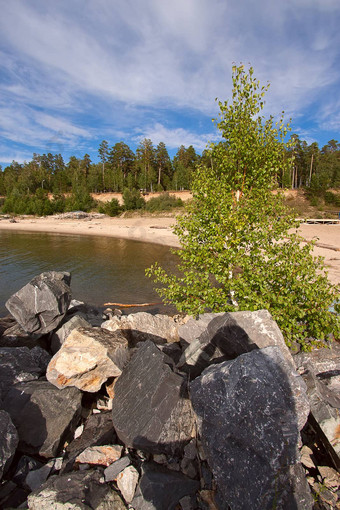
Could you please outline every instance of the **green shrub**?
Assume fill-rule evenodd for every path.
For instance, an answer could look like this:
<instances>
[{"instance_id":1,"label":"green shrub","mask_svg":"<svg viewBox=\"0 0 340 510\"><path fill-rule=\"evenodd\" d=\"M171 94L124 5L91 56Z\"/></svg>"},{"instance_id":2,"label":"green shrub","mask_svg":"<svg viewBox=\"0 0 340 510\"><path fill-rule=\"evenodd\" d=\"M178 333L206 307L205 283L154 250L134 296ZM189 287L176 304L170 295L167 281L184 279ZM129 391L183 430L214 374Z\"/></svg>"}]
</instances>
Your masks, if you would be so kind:
<instances>
[{"instance_id":1,"label":"green shrub","mask_svg":"<svg viewBox=\"0 0 340 510\"><path fill-rule=\"evenodd\" d=\"M160 196L151 198L146 204L146 210L150 212L163 211L168 211L174 208L183 206L182 200L173 196L170 196L168 192L164 192Z\"/></svg>"},{"instance_id":2,"label":"green shrub","mask_svg":"<svg viewBox=\"0 0 340 510\"><path fill-rule=\"evenodd\" d=\"M145 204L145 200L144 199L141 195L139 190L134 189L130 190L126 188L123 193L124 209L127 210L135 210L144 208Z\"/></svg>"},{"instance_id":3,"label":"green shrub","mask_svg":"<svg viewBox=\"0 0 340 510\"><path fill-rule=\"evenodd\" d=\"M112 200L106 203L101 204L99 207L99 212L105 214L106 214L112 217L117 216L121 211L121 207L117 199L113 198Z\"/></svg>"},{"instance_id":4,"label":"green shrub","mask_svg":"<svg viewBox=\"0 0 340 510\"><path fill-rule=\"evenodd\" d=\"M88 212L95 207L96 203L89 193L85 188L80 188L70 195L72 196L67 197L65 201L65 211L71 212L72 211L79 211Z\"/></svg>"}]
</instances>

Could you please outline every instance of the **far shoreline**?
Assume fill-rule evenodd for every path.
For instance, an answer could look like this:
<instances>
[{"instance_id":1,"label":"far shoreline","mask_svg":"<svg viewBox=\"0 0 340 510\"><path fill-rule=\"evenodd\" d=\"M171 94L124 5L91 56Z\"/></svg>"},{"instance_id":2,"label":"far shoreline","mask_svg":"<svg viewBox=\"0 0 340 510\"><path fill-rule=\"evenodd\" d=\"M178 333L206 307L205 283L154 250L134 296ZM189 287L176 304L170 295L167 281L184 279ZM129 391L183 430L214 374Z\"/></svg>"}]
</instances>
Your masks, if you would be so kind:
<instances>
[{"instance_id":1,"label":"far shoreline","mask_svg":"<svg viewBox=\"0 0 340 510\"><path fill-rule=\"evenodd\" d=\"M141 215L129 217L111 217L95 214L90 214L86 217L81 219L68 219L61 215L43 217L21 216L16 217L14 222L9 218L0 218L0 230L12 231L37 232L55 234L78 235L112 237L162 245L177 248L181 247L178 238L174 233L173 229L177 218L173 215L156 216L152 215ZM313 255L324 257L329 280L334 284L340 284L340 224L323 225L302 223L298 230L301 236L308 241L316 239L318 245L313 248Z\"/></svg>"}]
</instances>

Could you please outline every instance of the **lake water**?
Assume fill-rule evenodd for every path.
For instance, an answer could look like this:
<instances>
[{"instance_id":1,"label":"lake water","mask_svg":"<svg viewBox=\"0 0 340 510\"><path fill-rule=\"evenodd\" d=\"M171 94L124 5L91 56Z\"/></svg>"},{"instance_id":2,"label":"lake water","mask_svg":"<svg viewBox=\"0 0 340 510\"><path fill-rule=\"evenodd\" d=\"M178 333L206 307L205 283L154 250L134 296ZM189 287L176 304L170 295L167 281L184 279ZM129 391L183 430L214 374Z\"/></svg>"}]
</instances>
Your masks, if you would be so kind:
<instances>
[{"instance_id":1,"label":"lake water","mask_svg":"<svg viewBox=\"0 0 340 510\"><path fill-rule=\"evenodd\" d=\"M175 268L176 258L167 247L154 244L115 238L77 236L39 233L23 233L0 230L0 317L8 313L4 305L7 299L39 273L50 270L70 271L72 275L71 285L72 297L96 306L102 306L106 302L131 303L160 302L160 298L153 288L155 283L149 278L145 277L145 269L157 261L168 271ZM173 308L159 305L139 310L164 313L175 312ZM137 310L127 309L129 312Z\"/></svg>"}]
</instances>

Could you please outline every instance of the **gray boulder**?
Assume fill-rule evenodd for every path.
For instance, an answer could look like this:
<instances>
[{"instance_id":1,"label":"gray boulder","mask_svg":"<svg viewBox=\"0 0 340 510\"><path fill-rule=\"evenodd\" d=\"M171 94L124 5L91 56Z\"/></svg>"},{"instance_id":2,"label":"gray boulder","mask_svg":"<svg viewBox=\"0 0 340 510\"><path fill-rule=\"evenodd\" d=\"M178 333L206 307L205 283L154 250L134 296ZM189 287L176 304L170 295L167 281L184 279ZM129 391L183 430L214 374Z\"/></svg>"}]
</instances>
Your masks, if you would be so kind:
<instances>
[{"instance_id":1,"label":"gray boulder","mask_svg":"<svg viewBox=\"0 0 340 510\"><path fill-rule=\"evenodd\" d=\"M278 347L266 347L240 356L234 360L211 366L204 371L202 375L191 383L190 387L192 403L197 416L204 451L215 478L223 501L232 508L260 510L275 508L284 510L291 509L312 509L310 491L300 484L297 488L292 479L292 470L299 462L299 432L306 422L309 412L309 406L304 382L286 361ZM294 490L303 491L297 495Z\"/></svg>"},{"instance_id":2,"label":"gray boulder","mask_svg":"<svg viewBox=\"0 0 340 510\"><path fill-rule=\"evenodd\" d=\"M102 470L90 470L69 473L58 476L51 476L39 489L28 496L28 508L31 510L43 510L47 509L66 510L90 510L94 509L99 510L125 510L126 507L118 493L112 490L108 484L101 483L102 474Z\"/></svg>"},{"instance_id":3,"label":"gray boulder","mask_svg":"<svg viewBox=\"0 0 340 510\"><path fill-rule=\"evenodd\" d=\"M202 325L206 323L206 327L199 337L191 341L190 344L184 352L178 364L180 369L190 373L193 378L200 374L202 370L213 363L234 359L240 355L253 350L273 345L279 346L287 362L294 366L293 360L288 348L285 343L283 336L279 328L267 310L261 310L252 312L245 311L220 314L207 314L207 316L202 318ZM179 334L183 334L182 329Z\"/></svg>"},{"instance_id":4,"label":"gray boulder","mask_svg":"<svg viewBox=\"0 0 340 510\"><path fill-rule=\"evenodd\" d=\"M55 329L62 320L66 313L71 300L71 294L70 287L71 275L66 272L49 271L41 274L32 279L29 283L9 298L5 305L8 310L27 333L45 334Z\"/></svg>"},{"instance_id":5,"label":"gray boulder","mask_svg":"<svg viewBox=\"0 0 340 510\"><path fill-rule=\"evenodd\" d=\"M54 356L50 362L47 369L46 376L49 382L59 388L70 386L74 386L84 391L91 392L97 392L108 378L119 376L129 357L128 344L127 340L120 331L110 332L104 329L98 328L78 328L72 330L60 349Z\"/></svg>"},{"instance_id":6,"label":"gray boulder","mask_svg":"<svg viewBox=\"0 0 340 510\"><path fill-rule=\"evenodd\" d=\"M0 431L1 429L0 438L0 480L10 465L13 458L19 441L17 432L15 427L13 424L9 414L5 410L0 410Z\"/></svg>"},{"instance_id":7,"label":"gray boulder","mask_svg":"<svg viewBox=\"0 0 340 510\"><path fill-rule=\"evenodd\" d=\"M172 471L155 463L149 462L142 465L142 475L134 497L131 503L132 507L136 510L174 510L182 498L189 495L193 495L199 490L199 482L192 480L181 473Z\"/></svg>"},{"instance_id":8,"label":"gray boulder","mask_svg":"<svg viewBox=\"0 0 340 510\"><path fill-rule=\"evenodd\" d=\"M44 368L37 359L38 350L33 352L26 347L4 347L0 349L0 401L4 399L8 390L15 384L19 382L35 380L39 378L45 372Z\"/></svg>"},{"instance_id":9,"label":"gray boulder","mask_svg":"<svg viewBox=\"0 0 340 510\"><path fill-rule=\"evenodd\" d=\"M154 315L144 312L139 312L134 314L130 314L126 316L116 316L107 321L103 322L102 327L110 331L125 330L132 346L139 342L150 340L157 344L162 344L174 342L179 342L179 337L176 322L169 316L158 314Z\"/></svg>"},{"instance_id":10,"label":"gray boulder","mask_svg":"<svg viewBox=\"0 0 340 510\"><path fill-rule=\"evenodd\" d=\"M196 318L191 317L183 324L178 327L178 334L180 338L181 343L185 345L191 344L193 341L197 340L200 336L206 329L211 321L217 317L224 315L223 311L222 313L205 313L200 315Z\"/></svg>"},{"instance_id":11,"label":"gray boulder","mask_svg":"<svg viewBox=\"0 0 340 510\"><path fill-rule=\"evenodd\" d=\"M69 438L73 433L79 421L81 410L82 393L77 388L67 388L63 390L59 390L46 381L40 380L15 384L8 392L3 402L3 407L10 415L19 435L19 443L18 450L24 453L35 454L48 458L55 457Z\"/></svg>"},{"instance_id":12,"label":"gray boulder","mask_svg":"<svg viewBox=\"0 0 340 510\"><path fill-rule=\"evenodd\" d=\"M302 375L307 387L311 410L309 421L315 431L332 459L335 466L340 470L340 398L339 393L334 391L316 377L312 370L306 370Z\"/></svg>"},{"instance_id":13,"label":"gray boulder","mask_svg":"<svg viewBox=\"0 0 340 510\"><path fill-rule=\"evenodd\" d=\"M113 424L119 438L126 446L157 453L178 451L192 438L194 423L190 400L186 398L185 385L185 380L171 370L172 360L165 355L149 340L140 344L115 385L115 395L112 406L112 416Z\"/></svg>"},{"instance_id":14,"label":"gray boulder","mask_svg":"<svg viewBox=\"0 0 340 510\"><path fill-rule=\"evenodd\" d=\"M65 322L67 315L65 318L60 328L55 331L52 335L51 340L51 352L54 354L60 349L62 345L73 330L77 328L82 327L86 328L91 327L91 324L83 317L79 315L74 315Z\"/></svg>"},{"instance_id":15,"label":"gray boulder","mask_svg":"<svg viewBox=\"0 0 340 510\"><path fill-rule=\"evenodd\" d=\"M298 371L303 372L310 369L320 382L327 385L329 389L339 394L340 394L340 344L334 341L329 348L314 349L312 352L302 352L295 356L294 357L294 361Z\"/></svg>"}]
</instances>

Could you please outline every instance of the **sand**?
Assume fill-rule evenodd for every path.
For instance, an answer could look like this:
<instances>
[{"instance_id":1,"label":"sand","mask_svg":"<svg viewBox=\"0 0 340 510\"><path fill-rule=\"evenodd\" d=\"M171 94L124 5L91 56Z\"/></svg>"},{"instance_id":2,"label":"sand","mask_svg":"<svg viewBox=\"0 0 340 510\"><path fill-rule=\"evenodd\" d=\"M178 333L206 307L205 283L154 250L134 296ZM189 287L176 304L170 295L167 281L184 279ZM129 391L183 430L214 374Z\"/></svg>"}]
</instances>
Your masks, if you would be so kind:
<instances>
[{"instance_id":1,"label":"sand","mask_svg":"<svg viewBox=\"0 0 340 510\"><path fill-rule=\"evenodd\" d=\"M82 219L67 219L60 215L41 218L29 217L17 217L15 224L7 218L1 218L0 229L18 231L45 232L62 234L108 236L135 240L160 244L169 246L178 247L180 242L172 230L175 221L174 217L141 216L129 218L110 218L106 216L95 215ZM314 249L314 255L324 257L330 281L335 284L340 284L340 224L329 224L324 225L316 224L301 224L299 232L307 241L317 238L317 245Z\"/></svg>"}]
</instances>

